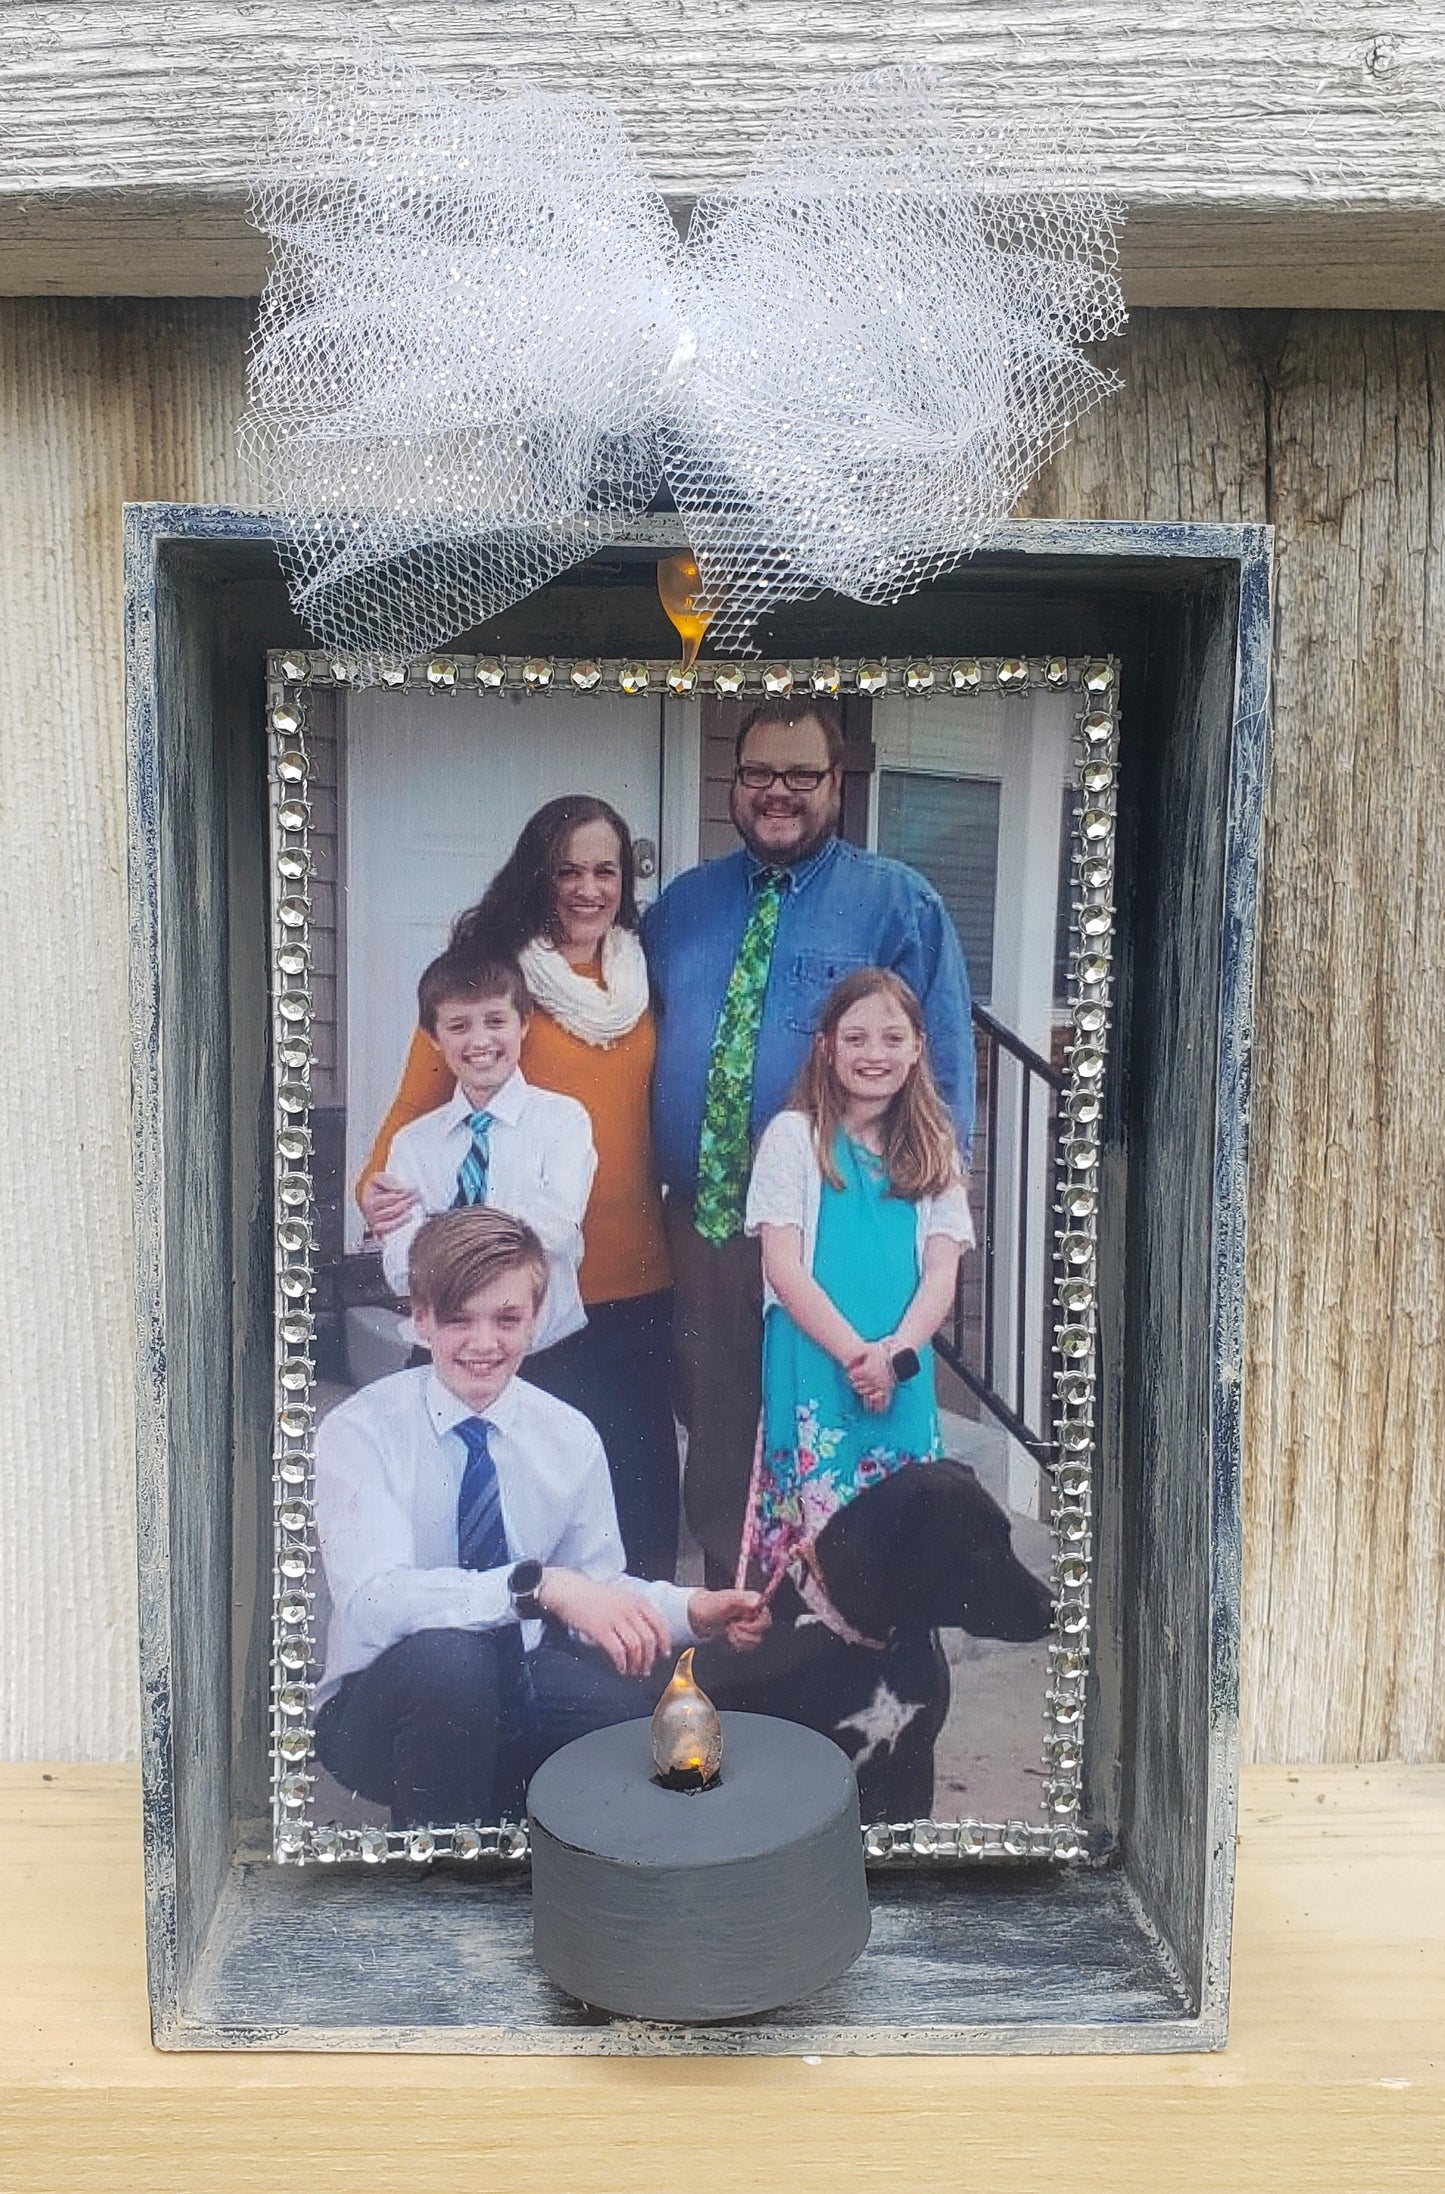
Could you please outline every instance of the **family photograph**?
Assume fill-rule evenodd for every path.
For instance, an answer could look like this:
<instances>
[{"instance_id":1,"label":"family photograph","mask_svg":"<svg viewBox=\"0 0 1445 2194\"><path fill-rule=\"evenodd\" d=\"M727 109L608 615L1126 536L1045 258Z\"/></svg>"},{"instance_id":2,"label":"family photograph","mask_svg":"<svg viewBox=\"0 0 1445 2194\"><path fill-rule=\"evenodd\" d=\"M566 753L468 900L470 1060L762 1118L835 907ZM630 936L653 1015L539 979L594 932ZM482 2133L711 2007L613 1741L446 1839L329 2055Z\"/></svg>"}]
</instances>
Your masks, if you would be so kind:
<instances>
[{"instance_id":1,"label":"family photograph","mask_svg":"<svg viewBox=\"0 0 1445 2194\"><path fill-rule=\"evenodd\" d=\"M1015 1543L1016 1517L946 1435L934 1338L954 1313L978 1233L970 1187L979 1071L968 968L954 915L919 869L841 834L846 734L837 702L812 694L761 701L737 715L724 788L733 844L642 895L656 858L612 800L585 788L543 799L417 973L410 1039L380 1071L391 1095L363 1121L353 1093L338 1180L348 1236L377 1278L371 1300L353 1303L349 1373L330 1388L316 1438L316 1524L327 1606L315 1719L317 1760L335 1785L397 1827L519 1818L534 1767L574 1735L648 1714L684 1646L715 1703L805 1722L843 1746L858 1773L864 1821L926 1818L934 1809L938 1741L951 1712L966 1716L969 1652L1028 1645L1042 1716L1042 1652L1053 1612L1038 1522L1027 1550ZM348 895L366 891L353 841ZM1026 1755L1038 1734L1026 1724L1009 1739Z\"/></svg>"}]
</instances>

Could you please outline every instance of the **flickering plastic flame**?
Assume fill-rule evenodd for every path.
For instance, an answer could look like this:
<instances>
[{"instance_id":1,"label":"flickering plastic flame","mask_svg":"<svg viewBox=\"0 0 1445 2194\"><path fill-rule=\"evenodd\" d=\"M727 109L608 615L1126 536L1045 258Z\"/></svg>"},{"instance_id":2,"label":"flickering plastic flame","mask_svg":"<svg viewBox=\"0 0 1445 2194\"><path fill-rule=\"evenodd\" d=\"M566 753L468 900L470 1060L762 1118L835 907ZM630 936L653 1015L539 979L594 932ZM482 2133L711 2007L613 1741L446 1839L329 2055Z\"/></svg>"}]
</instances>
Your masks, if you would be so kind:
<instances>
[{"instance_id":1,"label":"flickering plastic flame","mask_svg":"<svg viewBox=\"0 0 1445 2194\"><path fill-rule=\"evenodd\" d=\"M700 611L696 606L696 594L701 582L699 568L691 550L682 552L659 560L657 567L658 592L664 611L678 633L682 643L682 669L684 673L691 668L712 615L712 611Z\"/></svg>"},{"instance_id":2,"label":"flickering plastic flame","mask_svg":"<svg viewBox=\"0 0 1445 2194\"><path fill-rule=\"evenodd\" d=\"M672 1677L657 1703L651 1722L651 1747L659 1780L669 1788L695 1790L706 1788L719 1776L723 1747L721 1720L715 1707L692 1676L693 1648L689 1647L680 1655Z\"/></svg>"}]
</instances>

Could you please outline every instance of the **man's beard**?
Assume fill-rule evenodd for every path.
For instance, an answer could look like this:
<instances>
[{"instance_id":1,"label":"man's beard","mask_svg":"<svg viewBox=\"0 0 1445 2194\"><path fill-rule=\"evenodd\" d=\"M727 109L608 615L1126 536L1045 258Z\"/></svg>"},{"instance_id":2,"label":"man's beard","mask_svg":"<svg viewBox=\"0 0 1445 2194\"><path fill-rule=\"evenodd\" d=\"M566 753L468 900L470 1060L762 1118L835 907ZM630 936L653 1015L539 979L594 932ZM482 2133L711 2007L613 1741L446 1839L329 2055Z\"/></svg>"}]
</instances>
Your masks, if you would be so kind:
<instances>
[{"instance_id":1,"label":"man's beard","mask_svg":"<svg viewBox=\"0 0 1445 2194\"><path fill-rule=\"evenodd\" d=\"M799 865L807 860L838 832L840 813L835 813L809 838L799 842L797 846L783 851L755 842L750 832L734 814L733 821L753 857L762 864L788 868Z\"/></svg>"}]
</instances>

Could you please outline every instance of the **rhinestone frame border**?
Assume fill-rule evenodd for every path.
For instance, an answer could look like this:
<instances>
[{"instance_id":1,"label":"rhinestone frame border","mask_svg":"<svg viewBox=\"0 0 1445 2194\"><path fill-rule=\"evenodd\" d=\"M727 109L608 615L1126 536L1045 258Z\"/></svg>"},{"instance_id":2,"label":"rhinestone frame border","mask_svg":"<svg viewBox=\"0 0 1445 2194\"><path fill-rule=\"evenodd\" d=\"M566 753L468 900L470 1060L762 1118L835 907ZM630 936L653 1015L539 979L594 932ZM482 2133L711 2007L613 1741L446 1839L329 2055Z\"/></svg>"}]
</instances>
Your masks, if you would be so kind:
<instances>
[{"instance_id":1,"label":"rhinestone frame border","mask_svg":"<svg viewBox=\"0 0 1445 2194\"><path fill-rule=\"evenodd\" d=\"M701 662L685 675L673 660L443 654L369 668L366 681L393 690L713 696L1003 694L1070 691L1080 695L1075 741L1072 913L1068 997L1071 1036L1059 1109L1053 1254L1055 1442L1051 1575L1055 1614L1044 1703L1045 1820L865 1823L864 1848L869 1861L1081 1860L1090 1856L1081 1817L1084 1719L1093 1583L1093 1487L1096 1456L1098 1173L1112 991L1120 665L1114 656L840 658ZM283 1864L455 1860L517 1865L530 1857L526 1823L436 1825L422 1829L347 1828L309 1818L314 1577L319 1558L314 1529L314 1187L311 1170L310 866L306 689L360 687L363 667L356 660L313 650L273 650L267 655L273 1063L275 1348L272 1486L271 1790L274 1861Z\"/></svg>"}]
</instances>

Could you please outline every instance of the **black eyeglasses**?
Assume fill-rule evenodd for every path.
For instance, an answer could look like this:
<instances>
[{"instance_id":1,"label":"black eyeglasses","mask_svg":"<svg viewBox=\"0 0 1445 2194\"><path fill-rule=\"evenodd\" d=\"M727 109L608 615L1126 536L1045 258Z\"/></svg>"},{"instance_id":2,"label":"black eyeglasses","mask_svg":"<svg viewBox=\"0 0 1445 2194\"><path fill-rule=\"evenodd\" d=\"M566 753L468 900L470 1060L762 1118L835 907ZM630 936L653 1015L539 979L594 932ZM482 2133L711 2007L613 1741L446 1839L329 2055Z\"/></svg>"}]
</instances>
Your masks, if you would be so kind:
<instances>
[{"instance_id":1,"label":"black eyeglasses","mask_svg":"<svg viewBox=\"0 0 1445 2194\"><path fill-rule=\"evenodd\" d=\"M776 769L760 764L739 764L735 770L735 781L747 789L755 791L768 791L779 781L791 792L802 794L814 792L833 774L832 768L791 767Z\"/></svg>"}]
</instances>

